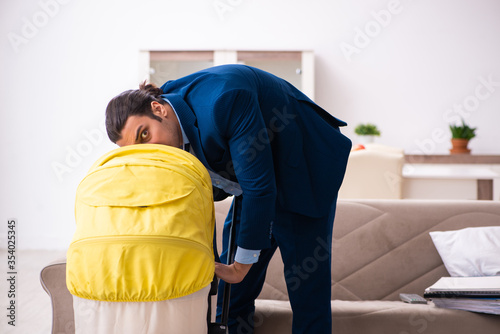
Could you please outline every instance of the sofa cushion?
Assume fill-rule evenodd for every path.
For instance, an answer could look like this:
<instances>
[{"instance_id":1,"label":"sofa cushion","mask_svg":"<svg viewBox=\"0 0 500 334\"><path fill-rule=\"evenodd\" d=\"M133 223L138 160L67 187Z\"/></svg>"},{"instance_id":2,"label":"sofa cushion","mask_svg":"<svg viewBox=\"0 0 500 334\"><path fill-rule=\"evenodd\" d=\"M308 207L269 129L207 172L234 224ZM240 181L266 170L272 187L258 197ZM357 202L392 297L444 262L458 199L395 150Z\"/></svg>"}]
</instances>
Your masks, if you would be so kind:
<instances>
[{"instance_id":1,"label":"sofa cushion","mask_svg":"<svg viewBox=\"0 0 500 334\"><path fill-rule=\"evenodd\" d=\"M334 333L367 334L393 333L398 334L416 334L427 333L431 334L446 333L475 333L488 334L499 333L499 316L438 308L431 303L427 305L417 304L409 304L398 301L352 301L332 300L332 329ZM255 334L291 333L292 315L289 302L258 299L256 303L255 324ZM239 325L243 331L246 324L242 321Z\"/></svg>"},{"instance_id":2,"label":"sofa cushion","mask_svg":"<svg viewBox=\"0 0 500 334\"><path fill-rule=\"evenodd\" d=\"M399 293L413 293L422 294L426 288L448 273L429 235L431 231L455 230L475 226L498 226L500 221L500 203L491 201L402 200L363 200L349 201L339 201L333 230L332 267L332 299L351 300L399 300Z\"/></svg>"}]
</instances>

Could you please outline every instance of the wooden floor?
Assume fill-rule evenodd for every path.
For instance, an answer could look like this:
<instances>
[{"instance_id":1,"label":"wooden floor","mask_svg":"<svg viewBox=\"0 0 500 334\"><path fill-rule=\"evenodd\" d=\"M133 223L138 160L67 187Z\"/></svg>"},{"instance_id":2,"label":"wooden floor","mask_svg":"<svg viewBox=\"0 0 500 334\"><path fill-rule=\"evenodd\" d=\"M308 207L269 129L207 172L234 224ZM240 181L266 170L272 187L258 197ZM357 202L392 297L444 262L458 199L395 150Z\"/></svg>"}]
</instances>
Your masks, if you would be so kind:
<instances>
[{"instance_id":1,"label":"wooden floor","mask_svg":"<svg viewBox=\"0 0 500 334\"><path fill-rule=\"evenodd\" d=\"M4 249L0 249L0 266L2 269L2 275L0 279L0 333L29 334L47 334L51 333L51 306L50 299L41 286L39 278L41 269L47 264L57 259L65 257L65 251L29 250L16 250L16 272L15 305L16 309L15 322L15 327L8 324L9 318L7 317L9 304L12 299L8 296L10 285L7 280L11 275L6 273L10 271L7 267L7 251Z\"/></svg>"}]
</instances>

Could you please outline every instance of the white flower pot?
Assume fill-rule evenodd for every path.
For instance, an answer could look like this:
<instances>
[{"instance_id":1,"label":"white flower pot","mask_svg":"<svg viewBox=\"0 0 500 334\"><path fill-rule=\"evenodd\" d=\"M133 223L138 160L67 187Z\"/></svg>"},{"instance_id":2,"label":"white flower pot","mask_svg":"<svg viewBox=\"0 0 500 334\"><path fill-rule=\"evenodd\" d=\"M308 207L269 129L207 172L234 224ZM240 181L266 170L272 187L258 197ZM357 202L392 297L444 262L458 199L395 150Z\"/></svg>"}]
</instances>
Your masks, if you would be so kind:
<instances>
[{"instance_id":1,"label":"white flower pot","mask_svg":"<svg viewBox=\"0 0 500 334\"><path fill-rule=\"evenodd\" d=\"M359 138L360 144L366 144L373 143L375 140L375 136L373 135L360 135Z\"/></svg>"}]
</instances>

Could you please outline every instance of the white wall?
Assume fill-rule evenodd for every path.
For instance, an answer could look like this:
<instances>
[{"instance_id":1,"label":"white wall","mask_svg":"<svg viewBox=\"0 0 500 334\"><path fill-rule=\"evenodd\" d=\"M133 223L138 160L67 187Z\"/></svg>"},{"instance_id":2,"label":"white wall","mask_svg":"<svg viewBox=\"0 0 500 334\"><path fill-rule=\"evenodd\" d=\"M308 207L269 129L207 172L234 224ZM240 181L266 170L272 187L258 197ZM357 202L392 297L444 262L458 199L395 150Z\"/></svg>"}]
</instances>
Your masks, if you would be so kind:
<instances>
[{"instance_id":1,"label":"white wall","mask_svg":"<svg viewBox=\"0 0 500 334\"><path fill-rule=\"evenodd\" d=\"M478 137L470 143L474 153L500 153L500 134L495 128L500 122L500 45L498 41L500 30L500 2L493 0L423 0L377 1L218 0L170 1L25 0L0 2L0 139L1 155L0 248L5 248L7 219L17 218L19 248L66 248L74 230L73 208L75 189L88 168L99 156L116 146L109 143L102 124L105 108L109 99L123 90L138 87L138 51L178 49L314 50L316 57L316 101L352 126L344 131L356 141L352 130L358 122L375 122L384 133L378 142L404 147L407 152L444 153L449 149L447 124L456 117L461 104L467 122L478 127ZM485 87L483 81L493 82Z\"/></svg>"}]
</instances>

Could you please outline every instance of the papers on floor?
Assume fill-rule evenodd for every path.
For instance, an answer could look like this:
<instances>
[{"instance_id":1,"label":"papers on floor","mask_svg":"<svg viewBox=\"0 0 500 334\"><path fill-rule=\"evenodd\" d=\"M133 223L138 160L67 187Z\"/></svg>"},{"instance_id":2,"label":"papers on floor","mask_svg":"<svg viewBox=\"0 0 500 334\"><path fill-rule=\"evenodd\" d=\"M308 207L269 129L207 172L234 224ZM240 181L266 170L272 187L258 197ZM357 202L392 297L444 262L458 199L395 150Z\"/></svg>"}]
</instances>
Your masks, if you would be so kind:
<instances>
[{"instance_id":1,"label":"papers on floor","mask_svg":"<svg viewBox=\"0 0 500 334\"><path fill-rule=\"evenodd\" d=\"M464 310L468 311L500 315L500 276L483 276L481 277L443 277L434 284L425 290L424 297L432 300L437 307Z\"/></svg>"}]
</instances>

